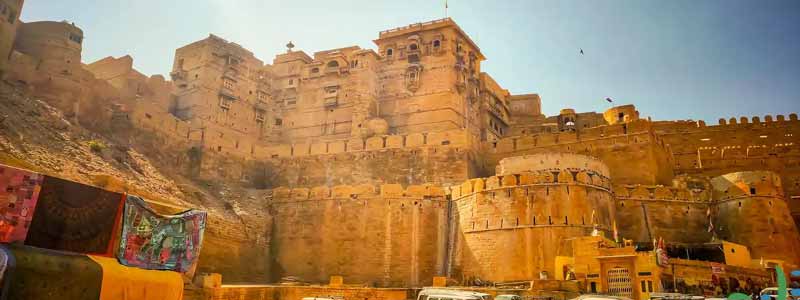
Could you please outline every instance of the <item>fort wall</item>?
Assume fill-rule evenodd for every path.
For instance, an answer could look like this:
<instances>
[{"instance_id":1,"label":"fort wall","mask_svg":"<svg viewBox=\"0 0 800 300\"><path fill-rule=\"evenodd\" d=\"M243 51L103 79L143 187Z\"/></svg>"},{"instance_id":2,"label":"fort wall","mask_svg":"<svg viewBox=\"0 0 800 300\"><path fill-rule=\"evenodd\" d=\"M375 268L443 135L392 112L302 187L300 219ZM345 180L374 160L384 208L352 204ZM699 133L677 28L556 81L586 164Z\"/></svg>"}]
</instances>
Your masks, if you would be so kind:
<instances>
[{"instance_id":1,"label":"fort wall","mask_svg":"<svg viewBox=\"0 0 800 300\"><path fill-rule=\"evenodd\" d=\"M800 171L800 122L795 114L789 114L788 117L781 115L774 117L770 115L721 119L719 125L708 126L701 121L654 122L655 129L673 151L675 172L708 176L717 176L733 172L766 170L774 172L780 175L785 196L796 223L800 224Z\"/></svg>"},{"instance_id":2,"label":"fort wall","mask_svg":"<svg viewBox=\"0 0 800 300\"><path fill-rule=\"evenodd\" d=\"M2 15L0 15L0 74L4 73L8 68L8 60L13 50L14 43L17 33L17 29L20 23L19 18L20 13L24 4L24 0L2 0L0 3L0 11L2 11Z\"/></svg>"},{"instance_id":3,"label":"fort wall","mask_svg":"<svg viewBox=\"0 0 800 300\"><path fill-rule=\"evenodd\" d=\"M800 235L792 218L784 196L780 178L776 173L765 171L747 171L726 174L712 179L712 183L714 190L714 197L718 200L716 219L717 225L716 232L721 238L747 246L754 257L761 257L773 259L779 259L791 264L800 264L800 254L792 249L800 249Z\"/></svg>"},{"instance_id":4,"label":"fort wall","mask_svg":"<svg viewBox=\"0 0 800 300\"><path fill-rule=\"evenodd\" d=\"M503 158L522 155L559 152L583 154L597 157L607 165L610 171L610 176L618 183L645 184L669 184L673 178L671 150L666 146L661 138L653 132L648 121L642 121L584 129L579 132L564 132L545 134L506 137L495 143L488 144L486 166L494 166Z\"/></svg>"},{"instance_id":5,"label":"fort wall","mask_svg":"<svg viewBox=\"0 0 800 300\"><path fill-rule=\"evenodd\" d=\"M707 213L713 205L709 193L691 189L648 185L615 185L613 189L614 193L619 233L621 238L630 239L636 242L648 245L661 238L672 243L705 243L711 241L712 235L708 231L708 220Z\"/></svg>"},{"instance_id":6,"label":"fort wall","mask_svg":"<svg viewBox=\"0 0 800 300\"><path fill-rule=\"evenodd\" d=\"M431 286L433 277L444 275L447 223L447 203L443 189L430 185L412 185L405 188L398 184L383 184L378 188L373 185L342 186L303 188L274 188L269 210L275 219L272 235L272 252L275 258L274 273L280 276L297 276L308 282L325 283L331 275L340 275L352 282L381 287L394 286Z\"/></svg>"},{"instance_id":7,"label":"fort wall","mask_svg":"<svg viewBox=\"0 0 800 300\"><path fill-rule=\"evenodd\" d=\"M453 233L452 265L449 276L466 281L477 279L496 282L534 279L541 270L551 274L555 273L555 258L560 250L562 241L570 238L590 235L595 228L606 233L611 232L615 216L609 178L595 170L583 168L583 164L574 164L566 161L558 168L537 169L518 174L507 174L485 178L470 179L459 186L449 187L453 202L453 227L458 230ZM580 155L572 155L573 161L586 160ZM529 160L538 162L539 158L532 156Z\"/></svg>"}]
</instances>

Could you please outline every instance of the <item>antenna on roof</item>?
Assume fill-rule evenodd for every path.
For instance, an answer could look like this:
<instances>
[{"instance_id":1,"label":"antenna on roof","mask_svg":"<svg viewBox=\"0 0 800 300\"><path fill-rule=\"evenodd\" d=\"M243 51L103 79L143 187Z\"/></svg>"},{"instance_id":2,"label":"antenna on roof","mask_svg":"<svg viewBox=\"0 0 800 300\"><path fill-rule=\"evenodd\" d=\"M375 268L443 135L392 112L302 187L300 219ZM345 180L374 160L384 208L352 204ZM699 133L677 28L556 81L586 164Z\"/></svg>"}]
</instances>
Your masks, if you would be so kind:
<instances>
[{"instance_id":1,"label":"antenna on roof","mask_svg":"<svg viewBox=\"0 0 800 300\"><path fill-rule=\"evenodd\" d=\"M448 16L448 11L447 13L448 8L448 4L447 0L445 0L445 18L449 17Z\"/></svg>"}]
</instances>

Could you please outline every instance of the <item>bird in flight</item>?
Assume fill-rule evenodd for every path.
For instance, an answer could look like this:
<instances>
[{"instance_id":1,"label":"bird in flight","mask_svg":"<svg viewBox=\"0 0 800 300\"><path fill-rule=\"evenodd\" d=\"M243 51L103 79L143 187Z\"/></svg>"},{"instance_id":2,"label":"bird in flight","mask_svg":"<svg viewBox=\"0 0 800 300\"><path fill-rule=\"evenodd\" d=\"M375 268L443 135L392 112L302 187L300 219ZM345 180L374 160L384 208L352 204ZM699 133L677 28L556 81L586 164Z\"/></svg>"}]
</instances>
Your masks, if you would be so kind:
<instances>
[{"instance_id":1,"label":"bird in flight","mask_svg":"<svg viewBox=\"0 0 800 300\"><path fill-rule=\"evenodd\" d=\"M584 52L582 48L580 50L580 54L583 55L584 55Z\"/></svg>"}]
</instances>

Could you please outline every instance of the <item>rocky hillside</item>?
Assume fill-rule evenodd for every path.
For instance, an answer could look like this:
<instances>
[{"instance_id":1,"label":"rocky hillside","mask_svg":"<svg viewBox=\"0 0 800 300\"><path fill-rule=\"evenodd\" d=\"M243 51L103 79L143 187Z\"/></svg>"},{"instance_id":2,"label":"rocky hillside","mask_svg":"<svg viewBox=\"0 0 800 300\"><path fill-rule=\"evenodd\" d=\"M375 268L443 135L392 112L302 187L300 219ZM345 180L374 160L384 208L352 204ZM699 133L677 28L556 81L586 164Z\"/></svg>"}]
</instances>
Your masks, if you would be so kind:
<instances>
[{"instance_id":1,"label":"rocky hillside","mask_svg":"<svg viewBox=\"0 0 800 300\"><path fill-rule=\"evenodd\" d=\"M109 136L110 130L96 129L90 130L41 99L34 98L24 87L0 81L0 163L34 171L116 191L123 191L142 196L152 201L156 208L164 212L175 212L189 208L199 208L209 212L209 220L198 271L220 272L227 282L260 282L266 280L269 266L268 234L271 223L263 205L264 191L246 189L237 185L215 180L188 178L178 170L172 168L166 153L174 149L159 149L156 143L133 143L129 145L122 145L114 141L114 136ZM133 133L141 141L147 141L147 132Z\"/></svg>"}]
</instances>

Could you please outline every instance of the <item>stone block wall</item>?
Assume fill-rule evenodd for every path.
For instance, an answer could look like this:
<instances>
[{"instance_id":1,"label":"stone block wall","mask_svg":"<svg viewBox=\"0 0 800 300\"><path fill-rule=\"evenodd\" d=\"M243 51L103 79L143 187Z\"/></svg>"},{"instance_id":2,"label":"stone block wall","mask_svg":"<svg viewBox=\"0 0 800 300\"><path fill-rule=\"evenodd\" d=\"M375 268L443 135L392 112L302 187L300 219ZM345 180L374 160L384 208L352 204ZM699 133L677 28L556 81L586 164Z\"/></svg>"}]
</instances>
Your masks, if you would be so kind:
<instances>
[{"instance_id":1,"label":"stone block wall","mask_svg":"<svg viewBox=\"0 0 800 300\"><path fill-rule=\"evenodd\" d=\"M572 132L506 137L495 143L487 144L485 165L494 167L503 158L532 154L551 153L573 153L589 155L598 158L606 164L610 171L610 175L617 183L650 184L667 184L671 181L673 176L671 151L664 143L662 139L652 131L647 121L638 121L625 124L610 125L593 128L585 129L579 133Z\"/></svg>"},{"instance_id":2,"label":"stone block wall","mask_svg":"<svg viewBox=\"0 0 800 300\"><path fill-rule=\"evenodd\" d=\"M366 184L354 186L319 186L311 188L274 188L269 210L274 217L274 225L272 233L272 254L276 261L272 272L277 276L297 276L308 282L325 283L333 275L343 276L346 282L382 287L415 287L432 285L433 277L444 275L447 222L447 203L444 190L436 186L409 186L404 189L394 184L375 186Z\"/></svg>"},{"instance_id":3,"label":"stone block wall","mask_svg":"<svg viewBox=\"0 0 800 300\"><path fill-rule=\"evenodd\" d=\"M590 235L595 228L608 234L612 230L615 214L609 179L595 170L583 169L567 164L558 168L469 180L461 185L449 187L453 202L453 227L451 255L452 265L449 275L466 282L476 279L498 282L524 280L538 277L540 270L555 274L555 258L565 245L561 243L571 238ZM539 161L534 156L530 161ZM576 157L570 161L579 161Z\"/></svg>"},{"instance_id":4,"label":"stone block wall","mask_svg":"<svg viewBox=\"0 0 800 300\"><path fill-rule=\"evenodd\" d=\"M715 197L718 202L716 209L717 234L726 240L747 246L750 250L753 257L760 257L783 260L791 264L800 264L800 253L793 249L800 249L800 234L793 219L783 192L780 177L772 172L760 171L762 172L737 172L716 177L712 179Z\"/></svg>"},{"instance_id":5,"label":"stone block wall","mask_svg":"<svg viewBox=\"0 0 800 300\"><path fill-rule=\"evenodd\" d=\"M660 186L632 185L617 185L613 187L620 238L630 239L639 243L652 243L653 239L662 238L666 241L678 243L704 243L711 240L711 234L707 229L709 224L707 213L713 205L709 194L685 189ZM689 231L693 234L685 234Z\"/></svg>"}]
</instances>

